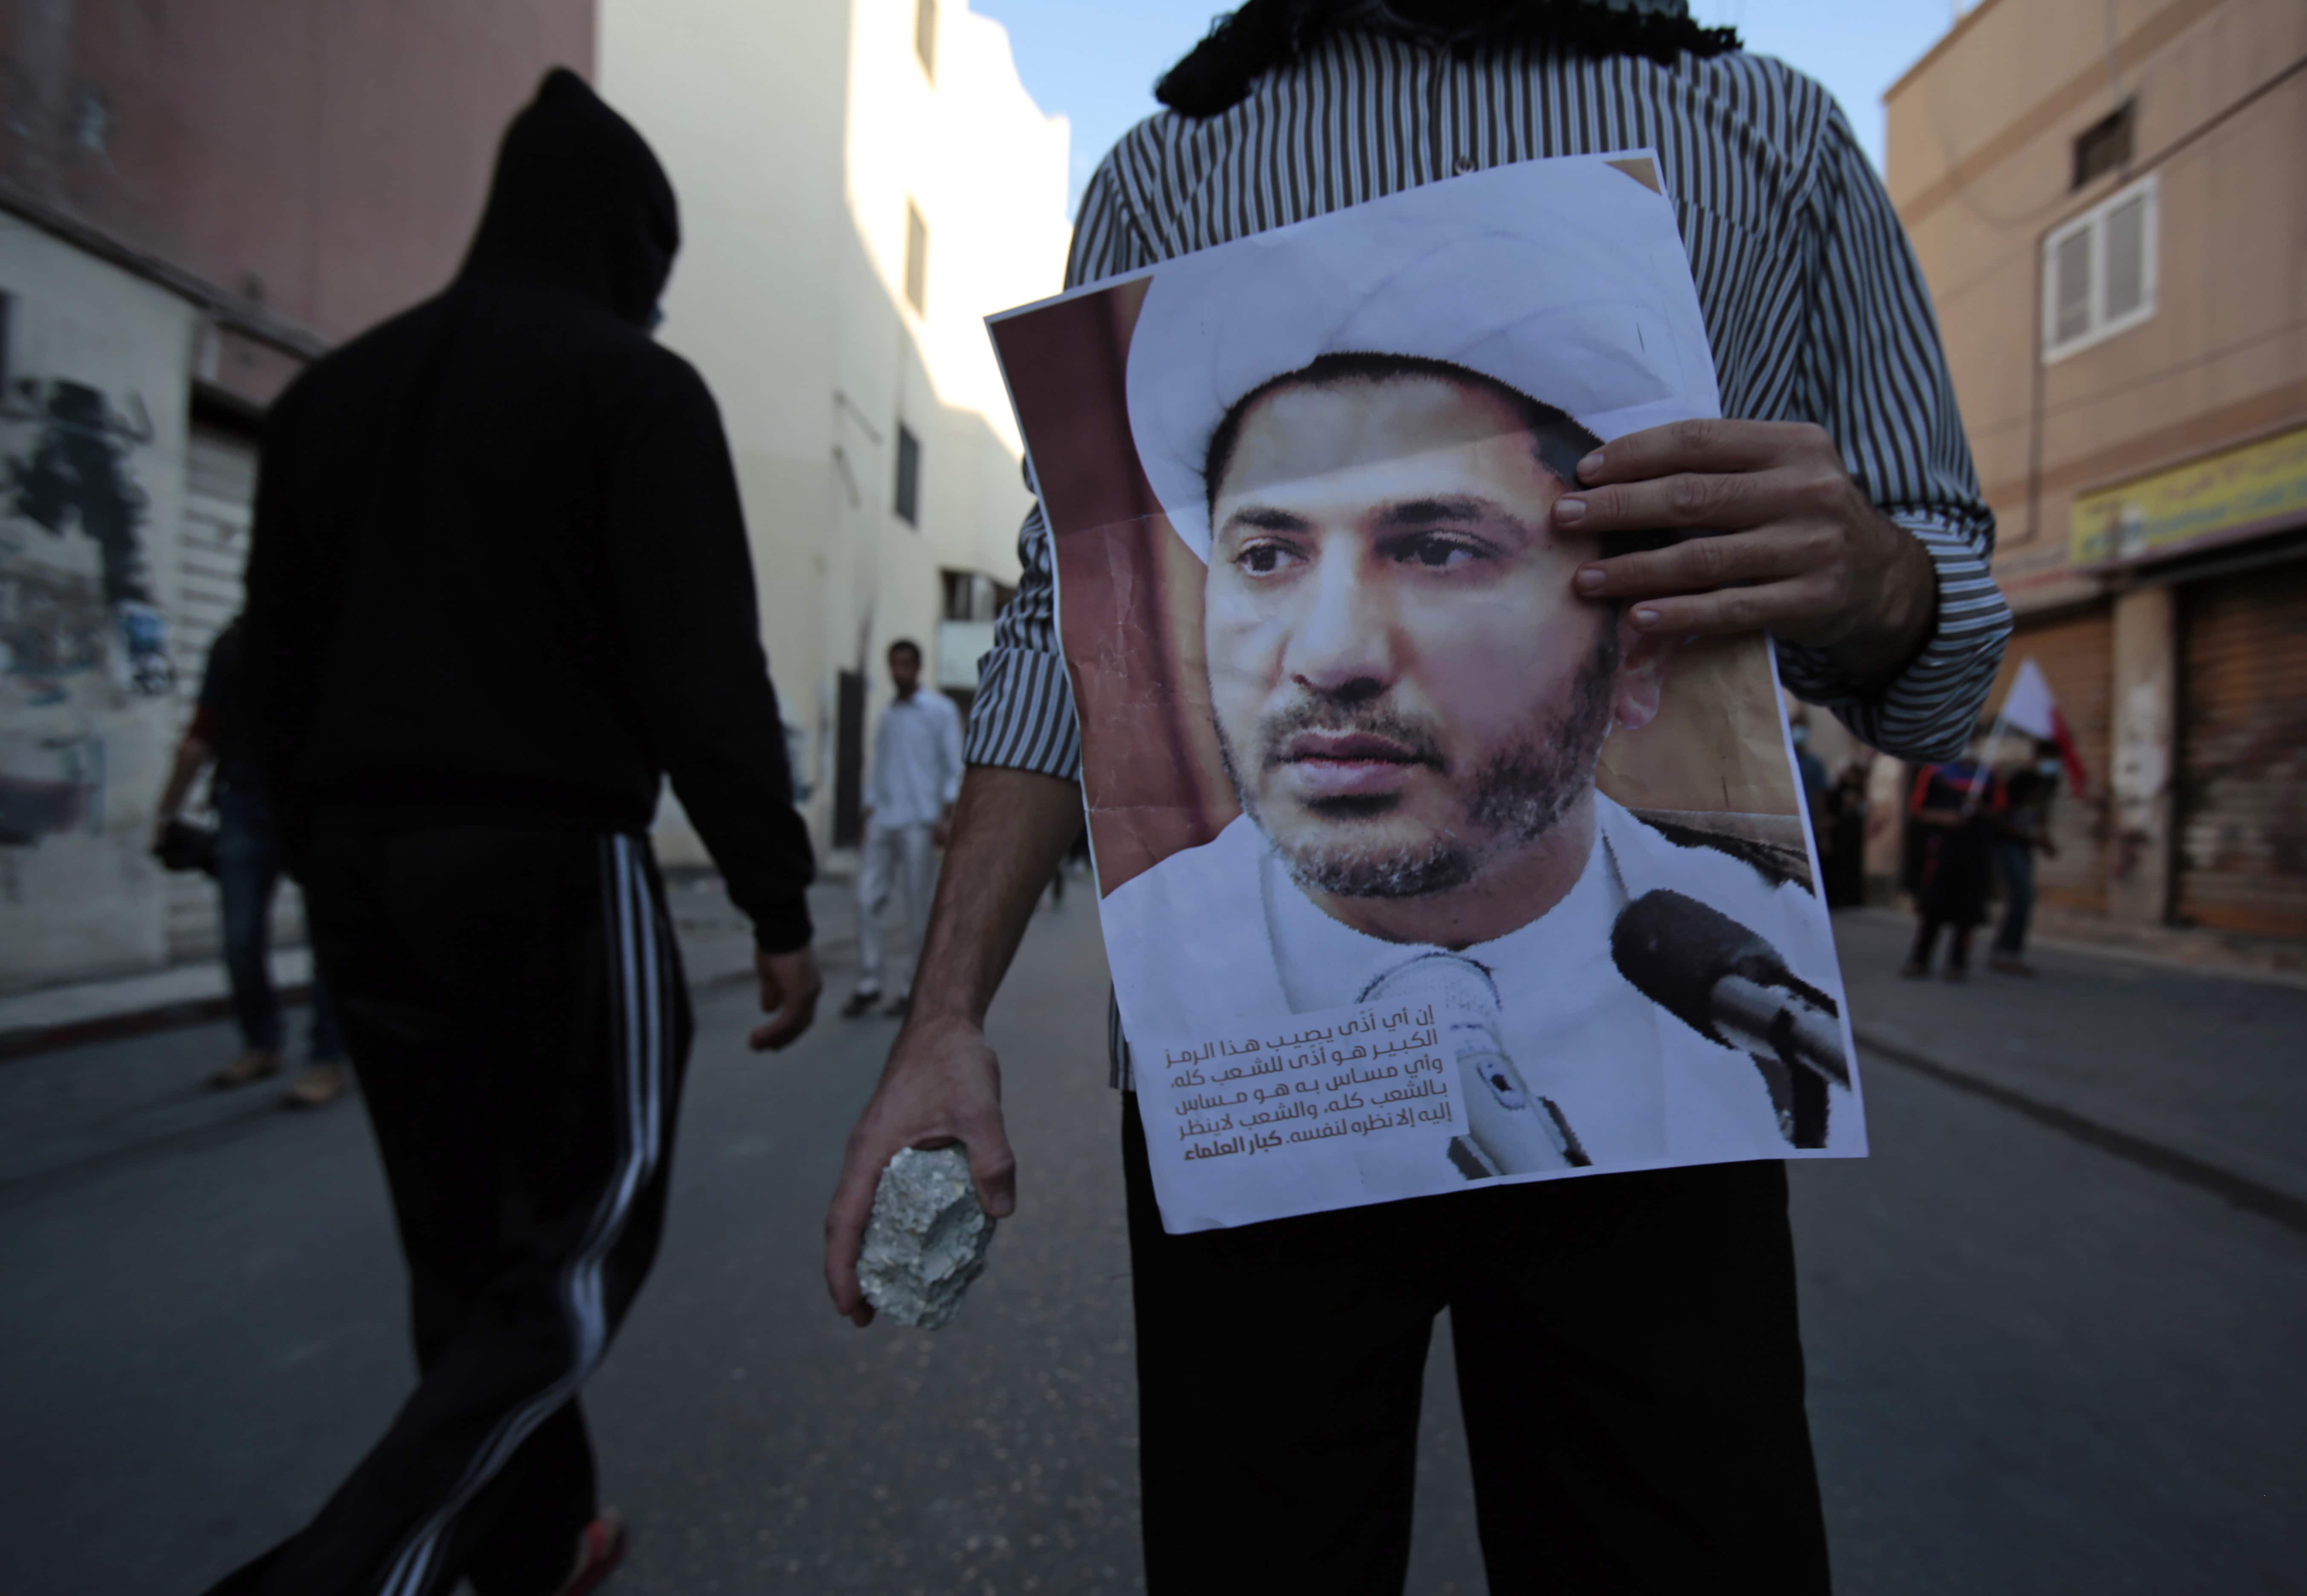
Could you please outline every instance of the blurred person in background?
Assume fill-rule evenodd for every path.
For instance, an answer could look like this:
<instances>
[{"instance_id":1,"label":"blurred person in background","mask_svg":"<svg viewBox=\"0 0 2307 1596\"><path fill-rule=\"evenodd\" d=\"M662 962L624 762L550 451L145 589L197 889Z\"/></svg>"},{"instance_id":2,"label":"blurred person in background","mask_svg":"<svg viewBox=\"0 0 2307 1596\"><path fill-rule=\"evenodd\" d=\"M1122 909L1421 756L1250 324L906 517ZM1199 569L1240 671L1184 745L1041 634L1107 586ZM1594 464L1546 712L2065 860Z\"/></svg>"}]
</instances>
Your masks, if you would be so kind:
<instances>
[{"instance_id":1,"label":"blurred person in background","mask_svg":"<svg viewBox=\"0 0 2307 1596\"><path fill-rule=\"evenodd\" d=\"M1066 281L1074 287L1419 184L1515 160L1652 148L1679 217L1718 359L1724 417L1622 436L1583 460L1552 518L1571 536L1687 527L1728 533L1583 563L1571 578L1577 593L1659 637L1772 631L1786 685L1899 758L1938 759L1960 750L1997 669L2011 619L1987 571L1994 523L1977 487L1924 284L1883 188L1831 98L1806 78L1693 21L1683 0L1249 0L1161 81L1164 106L1104 157L1081 200ZM1519 1185L1176 1236L1162 1228L1135 1102L1120 1112L1136 1320L1146 1588L1155 1594L1282 1591L1394 1596L1407 1577L1422 1376L1436 1317L1448 1308L1491 1590L1826 1592L1830 1569L1807 1423L1784 1167L1765 1160ZM1016 1180L984 1017L1052 870L1083 827L1078 730L1055 626L1051 534L1036 509L1020 536L1023 577L983 665L950 848L908 1019L853 1136L827 1226L826 1278L837 1310L866 1323L855 1264L878 1175L899 1148L960 1143L989 1214L1013 1212ZM1127 1090L1131 1052L1116 1025L1111 1074ZM1288 1378L1243 1347L1287 1348Z\"/></svg>"},{"instance_id":2,"label":"blurred person in background","mask_svg":"<svg viewBox=\"0 0 2307 1596\"><path fill-rule=\"evenodd\" d=\"M1868 811L1869 761L1854 759L1844 769L1825 797L1827 821L1823 842L1826 902L1832 908L1862 906L1865 900L1865 858Z\"/></svg>"},{"instance_id":3,"label":"blurred person in background","mask_svg":"<svg viewBox=\"0 0 2307 1596\"><path fill-rule=\"evenodd\" d=\"M962 725L958 708L943 692L921 691L922 652L913 640L902 638L889 645L886 657L896 695L879 720L865 794L866 824L855 886L860 970L857 985L841 1012L845 1018L861 1017L880 1003L885 960L881 920L894 887L903 893L907 936L894 962L896 990L882 1012L896 1018L906 1013L914 967L929 918L936 876L936 851L945 845L962 777Z\"/></svg>"},{"instance_id":4,"label":"blurred person in background","mask_svg":"<svg viewBox=\"0 0 2307 1596\"><path fill-rule=\"evenodd\" d=\"M372 1120L407 1262L420 1381L381 1439L304 1528L216 1587L276 1596L428 1596L469 1583L479 1596L568 1596L596 1586L622 1555L622 1523L601 1506L579 1390L603 1358L653 1262L665 1217L673 1136L692 1023L676 942L647 834L666 775L755 931L763 1049L785 1046L809 1026L819 989L804 892L813 870L762 648L747 538L718 408L693 368L649 338L680 237L673 188L642 138L572 73L556 69L506 133L476 241L447 290L318 361L268 416L248 576L247 657L260 760Z\"/></svg>"},{"instance_id":5,"label":"blurred person in background","mask_svg":"<svg viewBox=\"0 0 2307 1596\"><path fill-rule=\"evenodd\" d=\"M1971 936L1985 920L1991 882L1993 853L2003 801L2002 785L1984 759L1985 734L1981 732L1963 759L1924 766L1917 773L1909 794L1908 813L1917 838L1914 888L1917 907L1918 932L1901 975L1919 980L1931 974L1941 931L1951 933L1944 979L1957 983L1968 978Z\"/></svg>"},{"instance_id":6,"label":"blurred person in background","mask_svg":"<svg viewBox=\"0 0 2307 1596\"><path fill-rule=\"evenodd\" d=\"M201 776L212 768L208 796L219 820L211 846L193 845L218 882L224 957L233 1016L244 1046L240 1054L209 1077L213 1086L231 1089L275 1075L281 1069L285 1026L270 964L270 914L283 868L279 843L251 745L245 694L243 623L236 617L211 643L193 721L178 744L159 803L154 851L167 865L186 828L180 814ZM285 1094L290 1107L320 1107L342 1094L348 1080L330 1002L315 960L311 981L310 1065Z\"/></svg>"},{"instance_id":7,"label":"blurred person in background","mask_svg":"<svg viewBox=\"0 0 2307 1596\"><path fill-rule=\"evenodd\" d=\"M1989 954L1989 967L1998 973L2031 977L2038 973L2024 957L2036 894L2036 853L2053 859L2058 852L2051 833L2051 815L2060 785L2061 759L2055 743L2038 740L2034 748L2034 761L2003 778L2004 802L1996 818L1992 850L1995 871L2003 888L2004 906Z\"/></svg>"}]
</instances>

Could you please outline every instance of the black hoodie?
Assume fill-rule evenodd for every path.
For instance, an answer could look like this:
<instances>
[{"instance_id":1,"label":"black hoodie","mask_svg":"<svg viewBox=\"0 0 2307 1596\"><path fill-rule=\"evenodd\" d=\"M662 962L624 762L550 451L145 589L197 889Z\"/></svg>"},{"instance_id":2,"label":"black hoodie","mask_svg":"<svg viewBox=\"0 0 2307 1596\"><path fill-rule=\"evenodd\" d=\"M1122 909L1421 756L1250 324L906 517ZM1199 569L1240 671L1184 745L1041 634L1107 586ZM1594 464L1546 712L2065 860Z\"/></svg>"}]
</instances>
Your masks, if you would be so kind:
<instances>
[{"instance_id":1,"label":"black hoodie","mask_svg":"<svg viewBox=\"0 0 2307 1596\"><path fill-rule=\"evenodd\" d=\"M293 861L311 828L334 821L396 827L489 821L639 831L649 825L666 774L766 951L791 950L810 938L803 892L814 869L805 828L793 809L780 716L759 639L755 589L737 489L716 408L697 373L646 332L679 243L674 197L642 138L570 72L554 70L505 133L486 209L465 266L446 292L348 343L300 375L268 416L247 585L248 667L260 759Z\"/></svg>"}]
</instances>

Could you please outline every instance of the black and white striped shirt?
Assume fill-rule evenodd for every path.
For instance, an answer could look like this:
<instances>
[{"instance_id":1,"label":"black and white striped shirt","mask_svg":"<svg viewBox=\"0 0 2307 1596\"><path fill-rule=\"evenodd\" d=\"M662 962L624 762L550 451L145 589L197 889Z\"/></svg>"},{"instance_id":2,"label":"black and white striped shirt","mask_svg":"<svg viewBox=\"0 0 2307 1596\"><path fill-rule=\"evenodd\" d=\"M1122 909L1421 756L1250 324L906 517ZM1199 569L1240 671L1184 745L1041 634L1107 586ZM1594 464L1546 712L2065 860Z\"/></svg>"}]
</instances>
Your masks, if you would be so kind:
<instances>
[{"instance_id":1,"label":"black and white striped shirt","mask_svg":"<svg viewBox=\"0 0 2307 1596\"><path fill-rule=\"evenodd\" d=\"M1733 54L1664 67L1638 57L1593 58L1511 47L1463 54L1408 37L1356 30L1333 35L1265 80L1236 107L1202 122L1165 112L1138 124L1106 156L1085 192L1066 277L1072 287L1455 174L1534 158L1653 149L1689 254L1717 365L1724 415L1736 418L1814 421L1832 434L1855 480L1889 517L1920 539L1936 563L1940 597L1937 631L1909 667L1881 692L1863 696L1818 651L1780 642L1781 679L1797 697L1830 708L1865 741L1894 755L1929 759L1958 753L1977 717L2011 630L2010 612L1988 573L1994 521L1979 493L1925 287L1890 202L1829 93L1775 59ZM1055 626L1051 538L1037 508L1020 533L1021 583L983 662L966 745L967 761L1077 778L1080 741Z\"/></svg>"}]
</instances>

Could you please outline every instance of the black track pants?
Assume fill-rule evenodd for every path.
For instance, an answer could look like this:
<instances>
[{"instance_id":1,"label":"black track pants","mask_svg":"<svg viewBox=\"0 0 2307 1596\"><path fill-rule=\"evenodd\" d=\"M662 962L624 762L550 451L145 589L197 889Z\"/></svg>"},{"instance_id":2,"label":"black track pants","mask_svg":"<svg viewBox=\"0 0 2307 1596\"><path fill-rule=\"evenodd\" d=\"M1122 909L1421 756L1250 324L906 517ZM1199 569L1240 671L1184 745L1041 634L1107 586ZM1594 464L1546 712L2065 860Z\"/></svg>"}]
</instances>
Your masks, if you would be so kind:
<instances>
[{"instance_id":1,"label":"black track pants","mask_svg":"<svg viewBox=\"0 0 2307 1596\"><path fill-rule=\"evenodd\" d=\"M1145 1539L1150 1596L1321 1591L1326 1596L1401 1596L1406 1575L1423 1369L1435 1315L1448 1307L1491 1595L1757 1591L1810 1596L1828 1590L1825 1539L1806 1419L1783 1165L1773 1161L1613 1175L1479 1190L1174 1237L1162 1231L1134 1099L1122 1116L1138 1355Z\"/></svg>"},{"instance_id":2,"label":"black track pants","mask_svg":"<svg viewBox=\"0 0 2307 1596\"><path fill-rule=\"evenodd\" d=\"M276 1596L421 1596L469 1577L481 1596L544 1596L567 1577L581 1528L596 1512L593 1459L576 1398L643 1283L660 1237L678 1089L692 1026L655 864L642 838L568 830L463 827L396 834L326 829L310 851L304 886L318 959L328 973L388 1178L407 1268L420 1382L387 1432L306 1528L215 1588Z\"/></svg>"}]
</instances>

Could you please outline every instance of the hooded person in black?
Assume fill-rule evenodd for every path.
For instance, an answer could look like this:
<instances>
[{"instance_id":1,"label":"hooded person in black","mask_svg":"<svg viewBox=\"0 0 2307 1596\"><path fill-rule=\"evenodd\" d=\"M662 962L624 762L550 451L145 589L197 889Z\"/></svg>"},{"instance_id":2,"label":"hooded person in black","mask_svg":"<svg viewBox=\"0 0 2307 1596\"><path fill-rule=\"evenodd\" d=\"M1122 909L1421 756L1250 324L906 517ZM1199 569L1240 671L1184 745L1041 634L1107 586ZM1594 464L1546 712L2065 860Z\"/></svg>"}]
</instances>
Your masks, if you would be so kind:
<instances>
[{"instance_id":1,"label":"hooded person in black","mask_svg":"<svg viewBox=\"0 0 2307 1596\"><path fill-rule=\"evenodd\" d=\"M248 581L246 664L258 758L373 1124L408 1265L421 1382L383 1438L304 1531L227 1578L218 1591L420 1596L470 1578L481 1596L531 1596L590 1588L614 1561L622 1534L597 1509L590 1449L576 1397L640 1286L657 1242L690 1015L673 935L645 835L667 775L757 935L766 1047L784 1046L808 1026L818 990L804 894L813 869L759 635L755 591L735 481L716 405L695 371L648 336L679 241L673 192L642 138L570 72L555 70L509 128L472 251L449 289L315 364L268 416Z\"/></svg>"}]
</instances>

